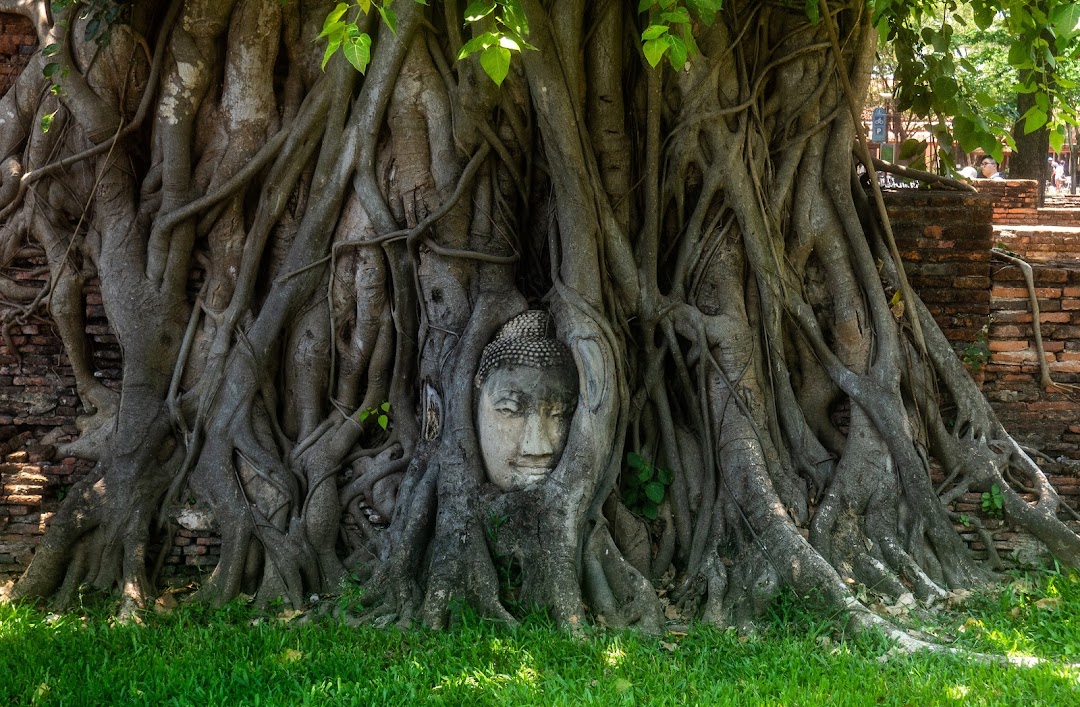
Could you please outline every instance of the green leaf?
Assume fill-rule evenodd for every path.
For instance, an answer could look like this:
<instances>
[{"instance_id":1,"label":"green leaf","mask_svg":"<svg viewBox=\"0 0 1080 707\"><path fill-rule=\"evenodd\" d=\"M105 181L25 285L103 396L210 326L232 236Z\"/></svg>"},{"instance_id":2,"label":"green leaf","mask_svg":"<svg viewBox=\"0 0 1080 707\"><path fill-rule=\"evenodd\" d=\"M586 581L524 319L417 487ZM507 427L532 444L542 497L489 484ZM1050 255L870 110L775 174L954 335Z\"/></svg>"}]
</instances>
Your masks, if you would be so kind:
<instances>
[{"instance_id":1,"label":"green leaf","mask_svg":"<svg viewBox=\"0 0 1080 707\"><path fill-rule=\"evenodd\" d=\"M646 503L642 509L642 515L651 520L655 520L658 515L658 510L657 506L651 503Z\"/></svg>"},{"instance_id":2,"label":"green leaf","mask_svg":"<svg viewBox=\"0 0 1080 707\"><path fill-rule=\"evenodd\" d=\"M722 0L687 0L688 7L707 25L712 25L715 21L716 14L719 12L722 6Z\"/></svg>"},{"instance_id":3,"label":"green leaf","mask_svg":"<svg viewBox=\"0 0 1080 707\"><path fill-rule=\"evenodd\" d=\"M43 115L40 120L40 126L43 133L47 133L51 129L56 113L56 111L48 114Z\"/></svg>"},{"instance_id":4,"label":"green leaf","mask_svg":"<svg viewBox=\"0 0 1080 707\"><path fill-rule=\"evenodd\" d=\"M951 76L939 76L934 79L932 84L936 99L946 100L955 96L958 92L959 88L955 79Z\"/></svg>"},{"instance_id":5,"label":"green leaf","mask_svg":"<svg viewBox=\"0 0 1080 707\"><path fill-rule=\"evenodd\" d=\"M640 469L645 463L644 459L636 452L631 451L627 453L626 457L627 465L633 469Z\"/></svg>"},{"instance_id":6,"label":"green leaf","mask_svg":"<svg viewBox=\"0 0 1080 707\"><path fill-rule=\"evenodd\" d=\"M682 27L681 35L686 47L689 56L695 56L700 53L694 37L693 28L689 24Z\"/></svg>"},{"instance_id":7,"label":"green leaf","mask_svg":"<svg viewBox=\"0 0 1080 707\"><path fill-rule=\"evenodd\" d=\"M989 28L994 21L995 10L987 4L976 3L973 8L974 12L975 25L981 30L985 30Z\"/></svg>"},{"instance_id":8,"label":"green leaf","mask_svg":"<svg viewBox=\"0 0 1080 707\"><path fill-rule=\"evenodd\" d=\"M653 502L658 504L663 501L665 494L665 487L658 482L650 482L644 488L645 494Z\"/></svg>"},{"instance_id":9,"label":"green leaf","mask_svg":"<svg viewBox=\"0 0 1080 707\"><path fill-rule=\"evenodd\" d=\"M910 159L918 155L924 154L926 147L926 143L917 139L911 138L902 143L899 159Z\"/></svg>"},{"instance_id":10,"label":"green leaf","mask_svg":"<svg viewBox=\"0 0 1080 707\"><path fill-rule=\"evenodd\" d=\"M650 8L655 4L655 0L639 0L639 3L637 11L639 14L644 12Z\"/></svg>"},{"instance_id":11,"label":"green leaf","mask_svg":"<svg viewBox=\"0 0 1080 707\"><path fill-rule=\"evenodd\" d=\"M673 473L667 469L662 467L657 467L657 479L661 484L670 485L673 480Z\"/></svg>"},{"instance_id":12,"label":"green leaf","mask_svg":"<svg viewBox=\"0 0 1080 707\"><path fill-rule=\"evenodd\" d=\"M637 477L641 482L648 482L653 478L655 469L651 464L644 464L638 472Z\"/></svg>"},{"instance_id":13,"label":"green leaf","mask_svg":"<svg viewBox=\"0 0 1080 707\"><path fill-rule=\"evenodd\" d=\"M1030 45L1017 41L1010 46L1008 57L1009 64L1016 68L1028 68L1032 66L1032 58Z\"/></svg>"},{"instance_id":14,"label":"green leaf","mask_svg":"<svg viewBox=\"0 0 1080 707\"><path fill-rule=\"evenodd\" d=\"M986 151L1000 164L1004 158L1004 151L1002 145L996 141L988 147L985 143L983 146ZM1015 142L1011 135L1007 134L1005 136L1005 140L1010 149L1015 151Z\"/></svg>"},{"instance_id":15,"label":"green leaf","mask_svg":"<svg viewBox=\"0 0 1080 707\"><path fill-rule=\"evenodd\" d=\"M953 135L961 147L964 152L973 152L979 145L975 123L962 115L954 119L953 126Z\"/></svg>"},{"instance_id":16,"label":"green leaf","mask_svg":"<svg viewBox=\"0 0 1080 707\"><path fill-rule=\"evenodd\" d=\"M491 32L486 32L470 40L463 46L458 55L458 60L462 59L474 53L487 48L497 43L497 37Z\"/></svg>"},{"instance_id":17,"label":"green leaf","mask_svg":"<svg viewBox=\"0 0 1080 707\"><path fill-rule=\"evenodd\" d=\"M682 71L686 64L688 55L686 44L680 37L674 36L670 36L669 40L670 48L668 55L669 62L676 71Z\"/></svg>"},{"instance_id":18,"label":"green leaf","mask_svg":"<svg viewBox=\"0 0 1080 707\"><path fill-rule=\"evenodd\" d=\"M342 41L340 38L335 37L331 37L328 42L321 64L321 70L325 70L325 66L336 51L340 48Z\"/></svg>"},{"instance_id":19,"label":"green leaf","mask_svg":"<svg viewBox=\"0 0 1080 707\"><path fill-rule=\"evenodd\" d=\"M366 409L360 411L359 416L360 422L362 423L372 414L372 410Z\"/></svg>"},{"instance_id":20,"label":"green leaf","mask_svg":"<svg viewBox=\"0 0 1080 707\"><path fill-rule=\"evenodd\" d=\"M642 32L641 37L642 41L646 41L655 39L668 32L669 29L666 25L654 24L649 26Z\"/></svg>"},{"instance_id":21,"label":"green leaf","mask_svg":"<svg viewBox=\"0 0 1080 707\"><path fill-rule=\"evenodd\" d=\"M495 0L475 0L467 6L465 13L465 19L469 22L476 22L494 11L496 5Z\"/></svg>"},{"instance_id":22,"label":"green leaf","mask_svg":"<svg viewBox=\"0 0 1080 707\"><path fill-rule=\"evenodd\" d=\"M341 19L350 6L346 3L339 3L327 16L324 22L322 30L317 38L323 38L340 29L345 25Z\"/></svg>"},{"instance_id":23,"label":"green leaf","mask_svg":"<svg viewBox=\"0 0 1080 707\"><path fill-rule=\"evenodd\" d=\"M348 34L343 44L343 53L346 59L361 73L365 73L367 67L370 61L370 53L371 37L366 33L357 33L356 35Z\"/></svg>"},{"instance_id":24,"label":"green leaf","mask_svg":"<svg viewBox=\"0 0 1080 707\"><path fill-rule=\"evenodd\" d=\"M100 25L100 18L95 17L88 21L85 27L84 38L87 41L91 41L97 35Z\"/></svg>"},{"instance_id":25,"label":"green leaf","mask_svg":"<svg viewBox=\"0 0 1080 707\"><path fill-rule=\"evenodd\" d=\"M1055 152L1061 152L1066 137L1062 126L1058 126L1049 133L1049 141L1051 149Z\"/></svg>"},{"instance_id":26,"label":"green leaf","mask_svg":"<svg viewBox=\"0 0 1080 707\"><path fill-rule=\"evenodd\" d=\"M47 78L51 78L60 68L60 63L51 62L46 64L45 65L42 70L43 75Z\"/></svg>"},{"instance_id":27,"label":"green leaf","mask_svg":"<svg viewBox=\"0 0 1080 707\"><path fill-rule=\"evenodd\" d=\"M387 402L383 402L380 406L380 409L384 411L385 412L389 412L391 408L391 405L389 401L385 401Z\"/></svg>"},{"instance_id":28,"label":"green leaf","mask_svg":"<svg viewBox=\"0 0 1080 707\"><path fill-rule=\"evenodd\" d=\"M511 51L501 46L492 46L483 50L480 57L480 63L485 72L496 84L501 86L501 84L508 74L511 56Z\"/></svg>"},{"instance_id":29,"label":"green leaf","mask_svg":"<svg viewBox=\"0 0 1080 707\"><path fill-rule=\"evenodd\" d=\"M624 503L627 507L632 508L637 505L639 499L639 495L637 491L633 489L626 491L623 497Z\"/></svg>"},{"instance_id":30,"label":"green leaf","mask_svg":"<svg viewBox=\"0 0 1080 707\"><path fill-rule=\"evenodd\" d=\"M1036 106L1034 106L1024 114L1024 130L1025 134L1029 134L1040 128L1046 124L1048 118L1046 113L1041 110Z\"/></svg>"},{"instance_id":31,"label":"green leaf","mask_svg":"<svg viewBox=\"0 0 1080 707\"><path fill-rule=\"evenodd\" d=\"M1049 20L1053 26L1054 34L1058 37L1060 41L1067 41L1073 38L1077 33L1077 28L1080 23L1080 4L1072 3L1058 5L1051 13Z\"/></svg>"},{"instance_id":32,"label":"green leaf","mask_svg":"<svg viewBox=\"0 0 1080 707\"><path fill-rule=\"evenodd\" d=\"M43 56L48 57L55 55L60 49L61 44L57 43L51 43L43 48L41 52Z\"/></svg>"},{"instance_id":33,"label":"green leaf","mask_svg":"<svg viewBox=\"0 0 1080 707\"><path fill-rule=\"evenodd\" d=\"M655 68L663 58L664 53L668 50L670 43L670 35L664 35L654 40L644 41L643 50L647 61L651 67Z\"/></svg>"},{"instance_id":34,"label":"green leaf","mask_svg":"<svg viewBox=\"0 0 1080 707\"><path fill-rule=\"evenodd\" d=\"M683 7L677 7L675 10L664 12L660 14L660 19L670 24L690 24L690 16L688 10Z\"/></svg>"},{"instance_id":35,"label":"green leaf","mask_svg":"<svg viewBox=\"0 0 1080 707\"><path fill-rule=\"evenodd\" d=\"M389 420L388 416L384 414L380 414L377 419L377 424L385 431L388 426Z\"/></svg>"},{"instance_id":36,"label":"green leaf","mask_svg":"<svg viewBox=\"0 0 1080 707\"><path fill-rule=\"evenodd\" d=\"M393 10L385 6L379 5L378 10L384 22L391 32L396 35L396 29L397 17Z\"/></svg>"},{"instance_id":37,"label":"green leaf","mask_svg":"<svg viewBox=\"0 0 1080 707\"><path fill-rule=\"evenodd\" d=\"M529 27L526 17L517 0L503 0L502 5L502 15L500 20L504 26L521 36L528 35Z\"/></svg>"}]
</instances>

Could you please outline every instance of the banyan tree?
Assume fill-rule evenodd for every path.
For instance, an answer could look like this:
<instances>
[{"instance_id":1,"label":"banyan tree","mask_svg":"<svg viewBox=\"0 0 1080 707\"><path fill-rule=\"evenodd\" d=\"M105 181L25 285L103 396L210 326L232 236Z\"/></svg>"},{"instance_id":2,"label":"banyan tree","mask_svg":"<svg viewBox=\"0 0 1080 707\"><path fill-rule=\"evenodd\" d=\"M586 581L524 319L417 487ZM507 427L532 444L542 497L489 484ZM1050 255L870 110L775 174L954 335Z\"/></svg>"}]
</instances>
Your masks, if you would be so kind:
<instances>
[{"instance_id":1,"label":"banyan tree","mask_svg":"<svg viewBox=\"0 0 1080 707\"><path fill-rule=\"evenodd\" d=\"M360 583L366 617L443 626L457 604L507 620L541 606L566 627L592 621L657 629L664 623L658 588L688 617L745 627L785 586L868 627L880 621L856 599L857 587L931 603L992 578L957 534L948 502L963 492L1000 486L1006 518L1035 535L1065 564L1080 563L1080 540L1057 517L1057 496L1036 464L1006 432L903 274L877 190L864 187L858 122L880 35L867 2L540 0L351 3L281 0L72 1L0 0L0 9L33 19L41 48L0 104L0 265L34 252L48 259L49 277L43 292L5 284L5 307L48 313L64 343L85 412L63 453L97 461L91 473L68 492L13 595L67 601L81 585L120 592L127 611L152 601L159 559L184 509L198 508L222 540L220 560L202 582L196 597L217 604L242 594L304 606L310 595ZM85 291L96 287L122 353L122 384L111 388L95 377L85 333ZM950 477L945 488L931 482L934 467Z\"/></svg>"}]
</instances>

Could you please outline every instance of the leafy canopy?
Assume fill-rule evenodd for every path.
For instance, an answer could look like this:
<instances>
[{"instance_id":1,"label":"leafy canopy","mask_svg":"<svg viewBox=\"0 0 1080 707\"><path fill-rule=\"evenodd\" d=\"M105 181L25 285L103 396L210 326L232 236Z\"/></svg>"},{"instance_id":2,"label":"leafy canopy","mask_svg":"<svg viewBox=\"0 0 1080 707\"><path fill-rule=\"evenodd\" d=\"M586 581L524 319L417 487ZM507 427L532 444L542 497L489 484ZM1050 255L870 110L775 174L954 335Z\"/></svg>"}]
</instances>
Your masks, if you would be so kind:
<instances>
[{"instance_id":1,"label":"leafy canopy","mask_svg":"<svg viewBox=\"0 0 1080 707\"><path fill-rule=\"evenodd\" d=\"M1026 134L1042 128L1049 130L1051 147L1059 151L1065 138L1065 124L1076 125L1075 90L1076 61L1080 56L1080 4L1069 0L872 0L873 18L884 48L895 56L898 107L930 121L941 145L951 145L954 139L966 153L979 148L1001 160L1003 143L1015 147L1009 132L1014 120L1022 121ZM1033 94L1033 106L1022 115L1015 115L1007 94ZM942 149L942 161L950 165L950 154Z\"/></svg>"},{"instance_id":2,"label":"leafy canopy","mask_svg":"<svg viewBox=\"0 0 1080 707\"><path fill-rule=\"evenodd\" d=\"M1075 64L1080 55L1080 4L1072 0L866 0L881 39L881 50L894 64L898 108L929 121L942 146L958 142L966 153L981 148L1001 160L1003 142L1013 147L1010 130L1015 120L1022 120L1025 132L1048 128L1052 148L1059 150L1065 138L1065 124L1078 125L1075 100L1080 92ZM670 70L681 71L698 53L694 32L713 23L723 8L723 0L637 0L642 56L652 70L665 70L659 66L666 56ZM518 0L471 0L462 17L472 36L458 51L459 62L477 54L482 70L499 86L508 75L514 53L536 49L527 42L529 26ZM318 39L327 41L322 66L339 50L358 71L364 72L371 58L372 37L360 27L374 10L391 32L396 31L396 17L387 0L353 0L339 3L327 17ZM814 23L820 21L824 0L786 0L786 4L801 8ZM1010 98L1017 93L1034 93L1034 105L1022 116L1016 115ZM944 164L951 165L949 150L940 151Z\"/></svg>"}]
</instances>

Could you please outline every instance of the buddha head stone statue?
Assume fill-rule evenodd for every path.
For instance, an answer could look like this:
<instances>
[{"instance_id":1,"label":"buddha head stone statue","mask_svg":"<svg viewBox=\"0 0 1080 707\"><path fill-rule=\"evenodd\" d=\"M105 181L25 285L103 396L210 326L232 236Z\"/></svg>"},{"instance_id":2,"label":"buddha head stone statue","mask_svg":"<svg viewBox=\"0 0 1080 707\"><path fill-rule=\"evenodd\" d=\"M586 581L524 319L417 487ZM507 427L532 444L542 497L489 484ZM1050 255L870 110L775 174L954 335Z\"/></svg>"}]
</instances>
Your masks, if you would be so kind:
<instances>
[{"instance_id":1,"label":"buddha head stone statue","mask_svg":"<svg viewBox=\"0 0 1080 707\"><path fill-rule=\"evenodd\" d=\"M477 407L477 425L482 456L490 482L503 492L521 490L541 481L557 466L565 445L577 400L577 372L569 348L553 337L551 317L545 310L529 310L506 323L484 349L475 382L479 392Z\"/></svg>"}]
</instances>

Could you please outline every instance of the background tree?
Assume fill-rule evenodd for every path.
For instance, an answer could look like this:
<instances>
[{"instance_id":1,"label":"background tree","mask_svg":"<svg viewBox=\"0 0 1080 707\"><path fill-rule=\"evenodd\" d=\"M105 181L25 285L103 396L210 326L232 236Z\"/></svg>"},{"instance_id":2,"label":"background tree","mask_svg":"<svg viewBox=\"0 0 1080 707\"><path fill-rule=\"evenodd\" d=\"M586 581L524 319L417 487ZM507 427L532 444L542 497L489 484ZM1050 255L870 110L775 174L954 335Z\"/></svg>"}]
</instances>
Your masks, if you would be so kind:
<instances>
[{"instance_id":1,"label":"background tree","mask_svg":"<svg viewBox=\"0 0 1080 707\"><path fill-rule=\"evenodd\" d=\"M197 596L218 603L245 592L302 605L310 591L335 591L349 574L365 585L369 617L442 626L457 601L508 621L522 606L546 605L564 626L600 617L609 624L657 628L662 619L655 586L663 580L683 610L712 623L746 625L784 585L845 613L857 628L882 623L854 598L853 583L930 602L989 579L954 529L946 501L970 489L1000 488L1005 516L1043 540L1065 564L1078 564L1080 540L1056 519L1057 497L1041 471L1004 430L905 279L879 201L859 189L851 153L880 26L904 27L900 5L773 2L521 0L344 4L269 0L61 3L52 14L32 0L0 0L0 9L32 17L44 47L3 101L2 263L32 252L48 258L50 283L19 306L48 308L68 351L87 413L65 452L98 460L94 472L69 492L13 595L67 600L81 584L120 589L129 610L152 597L156 550L169 544L170 519L190 496L211 511L222 540L221 558ZM474 376L482 349L499 326L529 306L548 307L579 371L578 402L561 462L542 484L505 494L487 484L474 427ZM123 353L123 387L114 391L95 380L84 335L82 290L94 277ZM940 460L953 481L945 491L930 483L930 459ZM1006 480L1005 471L1038 496L1028 504ZM626 505L635 489L652 502Z\"/></svg>"},{"instance_id":2,"label":"background tree","mask_svg":"<svg viewBox=\"0 0 1080 707\"><path fill-rule=\"evenodd\" d=\"M876 5L896 60L899 106L929 120L941 146L951 146L956 139L965 153L980 148L1001 162L1003 144L1014 152L1009 162L1009 177L1039 179L1041 195L1047 174L1046 156L1051 148L1058 153L1065 140L1067 126L1076 126L1076 62L1080 48L1080 7L1076 3L1048 0L1032 3L1009 0L981 0L965 3L894 0ZM954 166L945 149L940 154L945 168Z\"/></svg>"}]
</instances>

